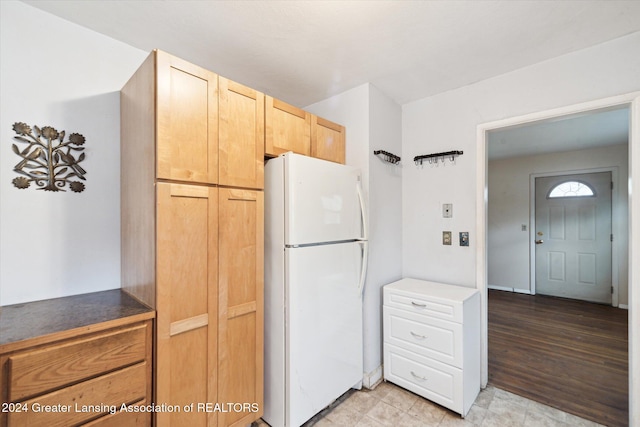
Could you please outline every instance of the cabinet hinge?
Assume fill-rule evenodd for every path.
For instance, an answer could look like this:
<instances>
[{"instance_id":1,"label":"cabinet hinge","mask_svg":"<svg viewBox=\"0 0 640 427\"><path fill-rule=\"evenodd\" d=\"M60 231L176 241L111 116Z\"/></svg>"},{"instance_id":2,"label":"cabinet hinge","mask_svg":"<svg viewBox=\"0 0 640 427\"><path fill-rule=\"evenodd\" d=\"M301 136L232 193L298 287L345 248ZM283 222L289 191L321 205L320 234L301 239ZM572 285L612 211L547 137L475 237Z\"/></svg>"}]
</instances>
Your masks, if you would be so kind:
<instances>
[{"instance_id":1,"label":"cabinet hinge","mask_svg":"<svg viewBox=\"0 0 640 427\"><path fill-rule=\"evenodd\" d=\"M612 285L611 287L611 293L613 294L614 293L614 289Z\"/></svg>"},{"instance_id":2,"label":"cabinet hinge","mask_svg":"<svg viewBox=\"0 0 640 427\"><path fill-rule=\"evenodd\" d=\"M611 234L610 237L610 241L613 242L613 234Z\"/></svg>"},{"instance_id":3,"label":"cabinet hinge","mask_svg":"<svg viewBox=\"0 0 640 427\"><path fill-rule=\"evenodd\" d=\"M611 184L611 188L613 191L614 187L614 184L612 180Z\"/></svg>"}]
</instances>

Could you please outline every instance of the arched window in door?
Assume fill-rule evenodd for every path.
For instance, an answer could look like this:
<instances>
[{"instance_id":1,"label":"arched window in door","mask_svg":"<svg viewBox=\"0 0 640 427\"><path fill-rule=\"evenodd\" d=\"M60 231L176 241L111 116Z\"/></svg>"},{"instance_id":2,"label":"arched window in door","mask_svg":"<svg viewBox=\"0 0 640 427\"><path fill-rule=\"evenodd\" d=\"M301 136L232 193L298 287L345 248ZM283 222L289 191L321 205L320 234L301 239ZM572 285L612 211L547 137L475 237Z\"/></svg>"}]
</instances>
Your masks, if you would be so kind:
<instances>
[{"instance_id":1,"label":"arched window in door","mask_svg":"<svg viewBox=\"0 0 640 427\"><path fill-rule=\"evenodd\" d=\"M554 198L585 197L592 197L596 195L592 187L582 182L576 181L565 181L553 187L548 194L547 198L551 199Z\"/></svg>"}]
</instances>

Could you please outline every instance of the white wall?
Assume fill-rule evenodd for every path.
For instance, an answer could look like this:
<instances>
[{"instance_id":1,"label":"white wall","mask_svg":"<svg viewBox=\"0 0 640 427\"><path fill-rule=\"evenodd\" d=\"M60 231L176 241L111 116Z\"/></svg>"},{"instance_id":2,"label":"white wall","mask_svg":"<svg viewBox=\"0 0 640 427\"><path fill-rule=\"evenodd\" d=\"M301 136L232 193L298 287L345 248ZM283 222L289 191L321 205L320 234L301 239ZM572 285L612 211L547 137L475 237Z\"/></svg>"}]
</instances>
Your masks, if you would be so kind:
<instances>
[{"instance_id":1,"label":"white wall","mask_svg":"<svg viewBox=\"0 0 640 427\"><path fill-rule=\"evenodd\" d=\"M120 267L119 90L143 60L147 53L66 21L17 1L1 1L0 6L0 109L2 142L0 149L0 305L5 305L116 288L120 287ZM84 193L48 192L31 188L19 190L12 185L12 180L18 176L12 169L21 159L11 151L14 133L11 126L16 122L24 122L30 125L51 126L60 131L83 134L86 139L86 160L81 164L87 171Z\"/></svg>"},{"instance_id":2,"label":"white wall","mask_svg":"<svg viewBox=\"0 0 640 427\"><path fill-rule=\"evenodd\" d=\"M612 219L617 228L615 243L618 250L619 265L612 267L618 271L619 285L619 304L628 305L628 146L624 144L614 146L541 155L528 156L490 161L488 178L488 282L490 286L513 288L520 291L530 292L530 273L529 269L530 253L530 174L610 167L616 168L618 176L616 194L618 216ZM521 224L527 224L527 231L521 231Z\"/></svg>"},{"instance_id":3,"label":"white wall","mask_svg":"<svg viewBox=\"0 0 640 427\"><path fill-rule=\"evenodd\" d=\"M302 108L312 113L340 124L346 127L346 164L360 168L362 172L364 189L368 192L369 188L369 164L367 155L370 135L369 122L369 84L364 84L355 88L317 103Z\"/></svg>"},{"instance_id":4,"label":"white wall","mask_svg":"<svg viewBox=\"0 0 640 427\"><path fill-rule=\"evenodd\" d=\"M472 287L476 287L476 187L477 126L484 123L640 90L640 32L627 36L451 91L403 105L403 159L422 154L456 149L465 151L454 166L420 168L413 166L403 168L403 276L431 279ZM441 230L470 231L470 248L441 245ZM453 218L448 220L441 218L441 203L453 203Z\"/></svg>"},{"instance_id":5,"label":"white wall","mask_svg":"<svg viewBox=\"0 0 640 427\"><path fill-rule=\"evenodd\" d=\"M382 286L402 278L402 164L395 165L385 162L373 154L373 150L382 150L401 155L401 108L374 86L370 85L370 136L368 154L370 169L370 222L369 226L371 242L367 286L365 297L365 323L371 323L365 330L364 368L366 373L371 373L382 365Z\"/></svg>"},{"instance_id":6,"label":"white wall","mask_svg":"<svg viewBox=\"0 0 640 427\"><path fill-rule=\"evenodd\" d=\"M395 166L382 162L378 157L373 155L373 150L385 150L399 155L401 151L401 108L371 84L365 84L344 93L304 108L313 113L346 126L347 149L346 164L362 168L364 187L368 193L369 231L369 261L364 298L364 386L372 386L382 375L382 345L381 286L401 278L402 218L401 166Z\"/></svg>"}]
</instances>

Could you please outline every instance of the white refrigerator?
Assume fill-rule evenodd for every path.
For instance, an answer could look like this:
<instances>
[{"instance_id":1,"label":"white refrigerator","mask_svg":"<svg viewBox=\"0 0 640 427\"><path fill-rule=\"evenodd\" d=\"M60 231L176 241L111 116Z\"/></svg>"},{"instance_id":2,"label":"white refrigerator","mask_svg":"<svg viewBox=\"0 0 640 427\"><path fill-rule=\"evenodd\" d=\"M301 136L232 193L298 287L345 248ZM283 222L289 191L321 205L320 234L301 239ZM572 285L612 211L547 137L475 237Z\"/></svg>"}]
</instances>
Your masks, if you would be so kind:
<instances>
[{"instance_id":1,"label":"white refrigerator","mask_svg":"<svg viewBox=\"0 0 640 427\"><path fill-rule=\"evenodd\" d=\"M367 226L365 205L359 169L292 153L287 153L268 161L265 167L265 359L264 420L273 427L299 427L352 387L360 387L363 373L362 314L362 296L367 266Z\"/></svg>"}]
</instances>

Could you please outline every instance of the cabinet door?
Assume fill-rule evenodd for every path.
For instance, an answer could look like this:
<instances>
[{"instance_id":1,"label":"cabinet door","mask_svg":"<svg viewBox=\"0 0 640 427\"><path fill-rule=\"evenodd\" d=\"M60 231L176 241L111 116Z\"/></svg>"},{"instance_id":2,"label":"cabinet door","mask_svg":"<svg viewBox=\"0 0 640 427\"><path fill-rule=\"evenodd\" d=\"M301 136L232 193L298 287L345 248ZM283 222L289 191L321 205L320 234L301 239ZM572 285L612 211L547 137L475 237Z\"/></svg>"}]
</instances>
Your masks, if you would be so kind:
<instances>
[{"instance_id":1,"label":"cabinet door","mask_svg":"<svg viewBox=\"0 0 640 427\"><path fill-rule=\"evenodd\" d=\"M345 127L313 115L311 116L311 156L314 157L343 164L345 163Z\"/></svg>"},{"instance_id":2,"label":"cabinet door","mask_svg":"<svg viewBox=\"0 0 640 427\"><path fill-rule=\"evenodd\" d=\"M179 184L157 183L157 315L156 402L182 406L193 403L217 401L217 260L217 188ZM174 425L204 426L215 424L215 413L179 411L157 413L157 426Z\"/></svg>"},{"instance_id":3,"label":"cabinet door","mask_svg":"<svg viewBox=\"0 0 640 427\"><path fill-rule=\"evenodd\" d=\"M310 142L311 114L303 110L266 95L265 102L266 127L265 138L265 155L274 157L289 151L308 156L310 155Z\"/></svg>"},{"instance_id":4,"label":"cabinet door","mask_svg":"<svg viewBox=\"0 0 640 427\"><path fill-rule=\"evenodd\" d=\"M156 54L157 90L157 176L164 179L191 182L216 183L218 176L218 124L217 75L159 50Z\"/></svg>"},{"instance_id":5,"label":"cabinet door","mask_svg":"<svg viewBox=\"0 0 640 427\"><path fill-rule=\"evenodd\" d=\"M264 249L263 224L264 202L263 192L259 191L232 189L220 189L219 216L219 284L220 288L219 303L219 384L218 401L223 402L233 402L257 404L243 411L221 412L219 416L219 426L240 425L248 424L262 415L263 397L263 286L264 265L263 256Z\"/></svg>"},{"instance_id":6,"label":"cabinet door","mask_svg":"<svg viewBox=\"0 0 640 427\"><path fill-rule=\"evenodd\" d=\"M264 184L263 170L264 166L264 94L224 78L219 77L219 127L219 183L225 185L254 188L263 188Z\"/></svg>"}]
</instances>

